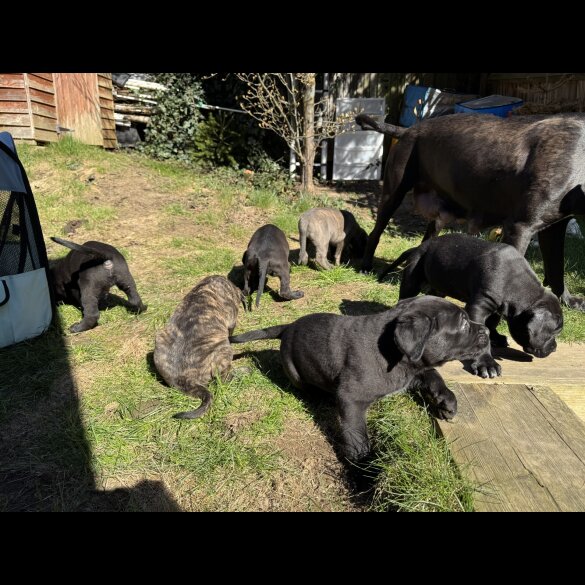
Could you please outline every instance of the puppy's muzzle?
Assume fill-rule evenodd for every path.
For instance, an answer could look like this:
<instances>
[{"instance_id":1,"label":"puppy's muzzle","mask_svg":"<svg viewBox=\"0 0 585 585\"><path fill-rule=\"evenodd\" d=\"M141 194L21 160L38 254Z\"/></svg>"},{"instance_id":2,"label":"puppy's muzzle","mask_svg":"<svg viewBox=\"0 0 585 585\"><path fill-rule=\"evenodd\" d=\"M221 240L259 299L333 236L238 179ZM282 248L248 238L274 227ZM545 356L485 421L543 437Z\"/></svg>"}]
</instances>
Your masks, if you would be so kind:
<instances>
[{"instance_id":1,"label":"puppy's muzzle","mask_svg":"<svg viewBox=\"0 0 585 585\"><path fill-rule=\"evenodd\" d=\"M535 348L528 346L523 347L524 352L525 352L539 358L544 358L548 356L552 353L556 351L557 347L556 340L554 339L542 348Z\"/></svg>"}]
</instances>

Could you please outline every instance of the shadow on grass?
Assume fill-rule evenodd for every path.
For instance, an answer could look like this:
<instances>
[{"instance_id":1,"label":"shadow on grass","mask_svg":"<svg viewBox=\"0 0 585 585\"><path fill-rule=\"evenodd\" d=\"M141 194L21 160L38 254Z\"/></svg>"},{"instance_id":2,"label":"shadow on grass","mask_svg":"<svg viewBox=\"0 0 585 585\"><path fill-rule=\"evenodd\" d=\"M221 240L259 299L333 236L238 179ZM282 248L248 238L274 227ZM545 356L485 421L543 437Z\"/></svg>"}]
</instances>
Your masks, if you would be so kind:
<instances>
[{"instance_id":1,"label":"shadow on grass","mask_svg":"<svg viewBox=\"0 0 585 585\"><path fill-rule=\"evenodd\" d=\"M375 301L355 301L343 298L339 306L341 314L345 315L354 316L367 315L389 310L391 307Z\"/></svg>"},{"instance_id":2,"label":"shadow on grass","mask_svg":"<svg viewBox=\"0 0 585 585\"><path fill-rule=\"evenodd\" d=\"M369 459L360 463L359 467L347 461L340 450L340 433L338 424L336 404L334 396L317 388L298 389L291 385L281 365L279 351L274 349L264 349L266 350L244 351L234 356L234 360L240 357L252 357L260 370L271 382L283 390L290 393L305 404L311 413L313 419L333 449L338 460L343 464L345 473L344 479L352 500L357 505L366 507L371 503L377 475L370 469L368 470Z\"/></svg>"},{"instance_id":3,"label":"shadow on grass","mask_svg":"<svg viewBox=\"0 0 585 585\"><path fill-rule=\"evenodd\" d=\"M177 504L161 482L146 479L133 488L122 488L109 491L99 489L96 485L91 449L81 417L79 391L70 367L69 351L58 314L47 332L36 338L0 350L0 511L163 511L179 510Z\"/></svg>"}]
</instances>

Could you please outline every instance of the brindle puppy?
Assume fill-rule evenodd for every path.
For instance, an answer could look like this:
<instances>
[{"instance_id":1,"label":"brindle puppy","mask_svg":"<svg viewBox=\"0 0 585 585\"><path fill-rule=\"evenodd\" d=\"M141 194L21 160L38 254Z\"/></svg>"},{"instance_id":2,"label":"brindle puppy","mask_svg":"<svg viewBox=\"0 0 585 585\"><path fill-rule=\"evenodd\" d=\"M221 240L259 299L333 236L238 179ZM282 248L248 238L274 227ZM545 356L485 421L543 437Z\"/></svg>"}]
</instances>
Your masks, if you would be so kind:
<instances>
[{"instance_id":1,"label":"brindle puppy","mask_svg":"<svg viewBox=\"0 0 585 585\"><path fill-rule=\"evenodd\" d=\"M207 385L216 374L227 380L233 356L233 352L228 339L236 325L239 305L245 301L241 291L225 277L216 275L205 278L188 293L174 313L165 329L157 333L155 341L154 362L157 370L169 386L175 387L189 395L201 399L201 405L195 410L175 414L173 418L190 419L201 417L211 405L212 395L207 389Z\"/></svg>"},{"instance_id":2,"label":"brindle puppy","mask_svg":"<svg viewBox=\"0 0 585 585\"><path fill-rule=\"evenodd\" d=\"M342 252L345 246L353 256L359 257L363 254L367 240L367 234L358 224L354 216L348 211L329 208L316 208L305 212L300 216L298 224L300 243L299 263L306 265L308 261L308 255L306 251L306 244L307 238L313 243L316 249L316 262L325 269L331 269L331 265L327 259L328 250L330 245L335 246L335 265L339 266Z\"/></svg>"}]
</instances>

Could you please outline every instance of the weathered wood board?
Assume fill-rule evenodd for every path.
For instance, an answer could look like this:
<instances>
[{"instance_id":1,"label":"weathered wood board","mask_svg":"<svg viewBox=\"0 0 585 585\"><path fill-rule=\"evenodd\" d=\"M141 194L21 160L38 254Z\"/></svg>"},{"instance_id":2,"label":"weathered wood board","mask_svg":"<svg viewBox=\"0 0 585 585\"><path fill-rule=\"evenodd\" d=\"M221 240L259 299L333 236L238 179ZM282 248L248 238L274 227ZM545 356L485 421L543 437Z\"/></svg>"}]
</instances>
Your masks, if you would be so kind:
<instances>
[{"instance_id":1,"label":"weathered wood board","mask_svg":"<svg viewBox=\"0 0 585 585\"><path fill-rule=\"evenodd\" d=\"M529 386L522 384L471 384L451 383L451 387L458 399L458 415L450 422L438 421L440 430L450 446L453 456L462 473L468 475L478 487L474 497L476 511L585 511L585 425L559 397L546 386Z\"/></svg>"}]
</instances>

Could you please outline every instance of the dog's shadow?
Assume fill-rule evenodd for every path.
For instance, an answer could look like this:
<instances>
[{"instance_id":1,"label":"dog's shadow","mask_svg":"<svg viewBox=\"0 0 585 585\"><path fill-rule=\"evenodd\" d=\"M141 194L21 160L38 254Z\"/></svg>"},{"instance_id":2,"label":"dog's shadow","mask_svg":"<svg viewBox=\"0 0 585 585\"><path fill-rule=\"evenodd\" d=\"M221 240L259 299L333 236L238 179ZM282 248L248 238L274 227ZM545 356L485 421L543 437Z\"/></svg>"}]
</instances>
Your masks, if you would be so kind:
<instances>
[{"instance_id":1,"label":"dog's shadow","mask_svg":"<svg viewBox=\"0 0 585 585\"><path fill-rule=\"evenodd\" d=\"M128 300L120 296L108 292L108 293L99 299L98 304L98 309L101 311L111 309L117 307L122 307L126 309L129 313L137 314L145 311L140 311L134 306L129 303Z\"/></svg>"},{"instance_id":2,"label":"dog's shadow","mask_svg":"<svg viewBox=\"0 0 585 585\"><path fill-rule=\"evenodd\" d=\"M390 307L375 301L356 301L343 298L339 306L341 314L351 316L358 316L378 313L389 310Z\"/></svg>"},{"instance_id":3,"label":"dog's shadow","mask_svg":"<svg viewBox=\"0 0 585 585\"><path fill-rule=\"evenodd\" d=\"M235 360L241 357L251 357L260 371L275 385L294 396L304 404L310 412L314 421L334 451L337 458L344 467L344 480L349 490L352 501L361 506L367 506L371 501L376 481L377 473L369 466L370 458L361 461L359 465L353 464L346 459L342 453L340 443L341 438L334 395L317 388L298 389L291 385L283 370L278 350L272 349L245 351L233 356Z\"/></svg>"}]
</instances>

